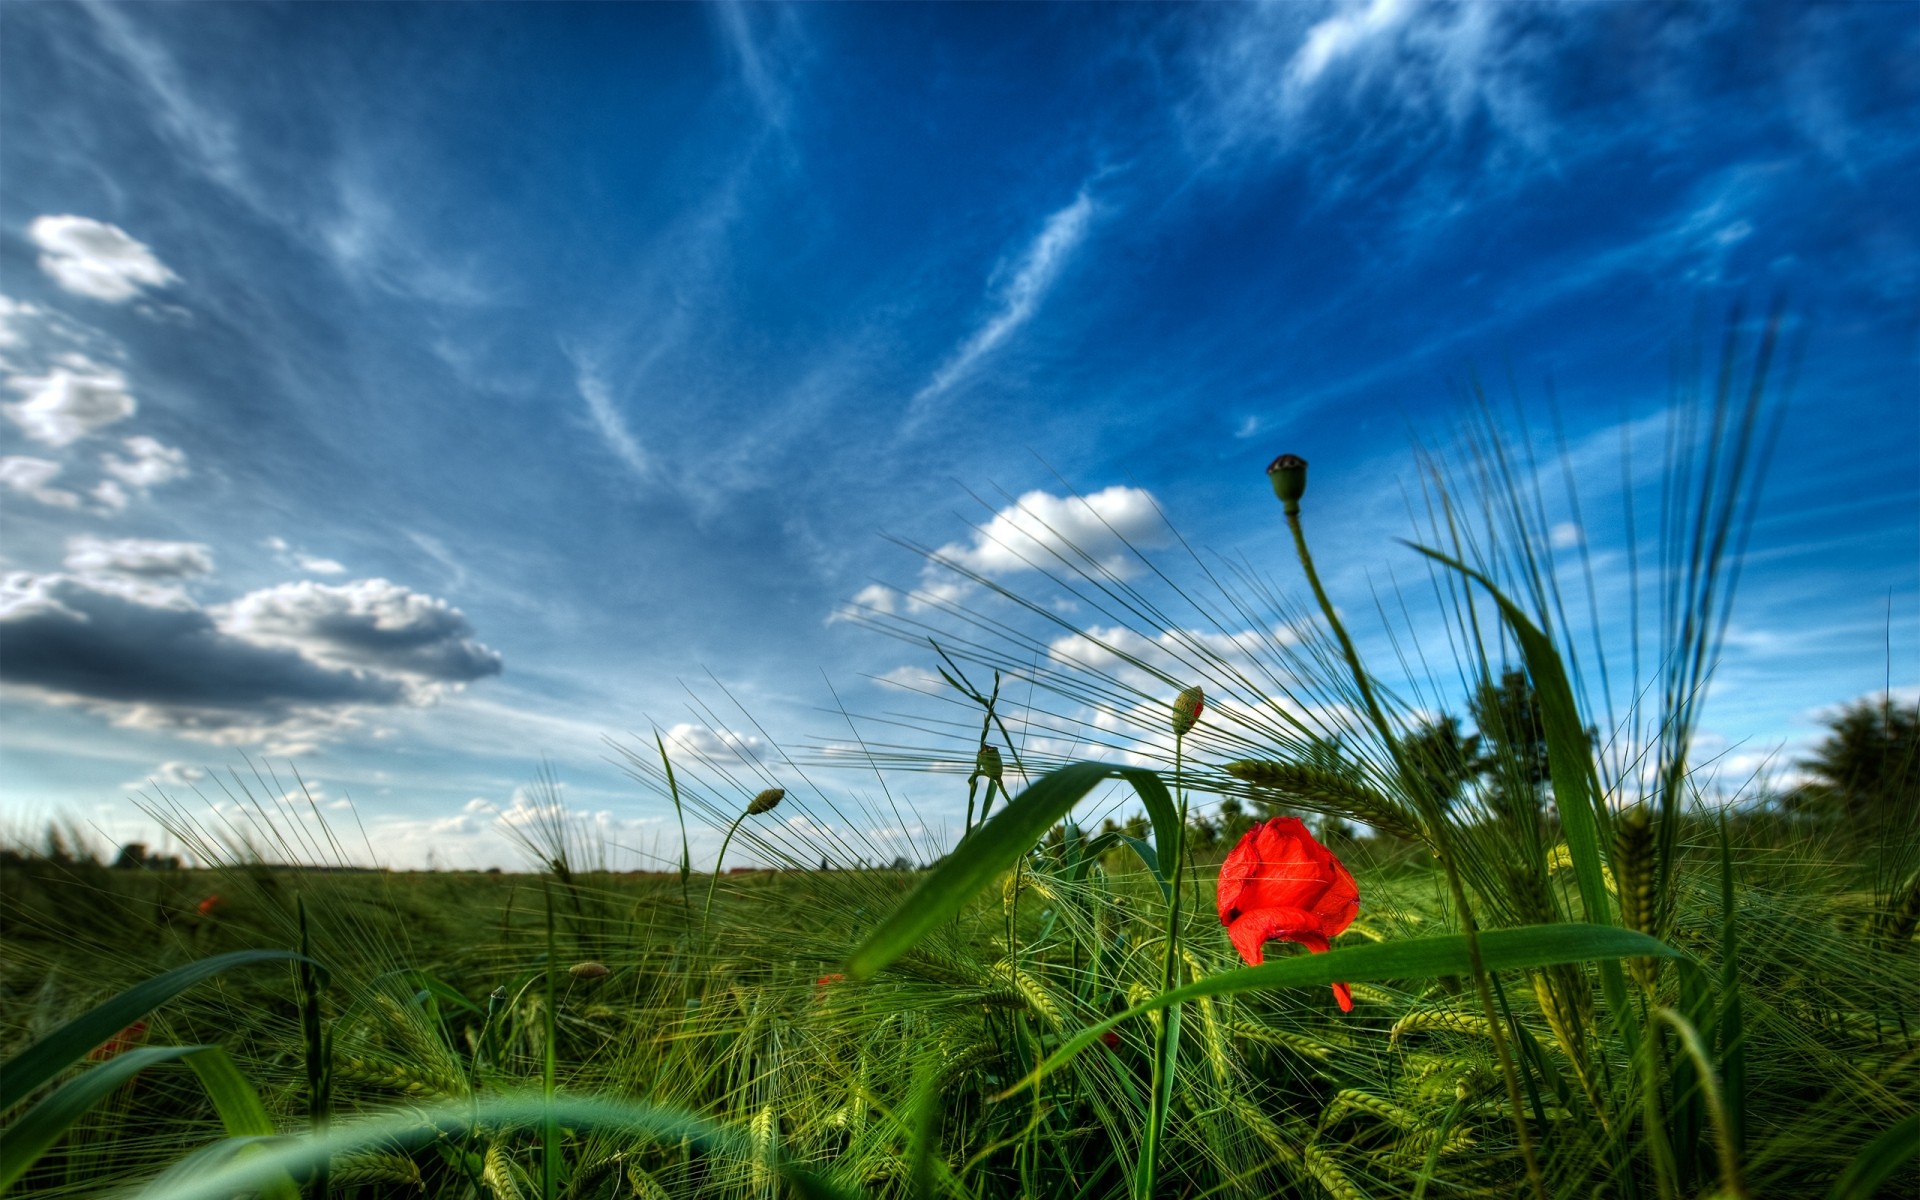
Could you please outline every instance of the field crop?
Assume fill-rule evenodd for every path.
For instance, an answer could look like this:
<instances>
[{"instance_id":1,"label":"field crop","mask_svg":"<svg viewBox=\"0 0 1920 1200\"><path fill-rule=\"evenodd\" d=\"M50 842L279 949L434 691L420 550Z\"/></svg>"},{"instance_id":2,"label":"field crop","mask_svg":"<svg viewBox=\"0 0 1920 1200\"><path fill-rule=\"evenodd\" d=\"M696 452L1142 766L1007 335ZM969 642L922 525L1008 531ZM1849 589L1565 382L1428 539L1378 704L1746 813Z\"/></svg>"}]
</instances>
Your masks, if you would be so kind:
<instances>
[{"instance_id":1,"label":"field crop","mask_svg":"<svg viewBox=\"0 0 1920 1200\"><path fill-rule=\"evenodd\" d=\"M858 739L765 770L677 757L659 740L619 747L637 782L768 871L610 874L557 798L519 832L536 874L387 873L267 866L352 860L324 824L260 800L251 823L220 829L176 804L154 810L209 869L116 870L58 841L0 868L6 907L2 1187L47 1197L128 1189L168 1200L250 1194L278 1197L973 1196L1686 1197L1914 1195L1920 1107L1920 883L1911 717L1888 704L1859 718L1885 736L1871 777L1841 772L1791 805L1702 795L1689 741L1725 621L1767 431L1765 347L1673 443L1703 448L1677 460L1650 576L1659 646L1644 677L1610 679L1571 633L1529 479L1489 437L1460 479L1425 460L1432 486L1417 536L1446 633L1431 653L1402 629L1398 688L1370 669L1347 629L1365 598L1328 596L1307 537L1304 463L1280 459L1272 472L1308 599L1291 602L1253 573L1178 592L1182 613L1098 562L1064 555L1049 570L1114 628L1085 660L1036 671L1034 638L961 611L869 619L924 648L957 714L896 745ZM1251 966L1214 911L1219 873L1254 822L1303 815L1358 882L1358 918L1311 927L1287 916ZM869 829L903 819L891 791L855 802L802 781L850 758L866 768L930 771L968 798L964 836L898 867ZM1088 797L1136 817L1096 829L1073 818ZM1465 694L1478 734L1444 717L1443 696Z\"/></svg>"}]
</instances>

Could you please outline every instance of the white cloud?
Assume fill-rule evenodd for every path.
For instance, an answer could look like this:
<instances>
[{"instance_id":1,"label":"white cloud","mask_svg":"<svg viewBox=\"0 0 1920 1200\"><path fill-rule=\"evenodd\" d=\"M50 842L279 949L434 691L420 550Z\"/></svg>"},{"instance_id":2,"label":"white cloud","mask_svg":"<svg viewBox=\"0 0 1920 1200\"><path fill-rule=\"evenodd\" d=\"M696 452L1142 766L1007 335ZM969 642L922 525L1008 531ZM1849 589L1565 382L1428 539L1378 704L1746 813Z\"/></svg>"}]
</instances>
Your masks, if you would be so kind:
<instances>
[{"instance_id":1,"label":"white cloud","mask_svg":"<svg viewBox=\"0 0 1920 1200\"><path fill-rule=\"evenodd\" d=\"M1388 34L1408 16L1409 6L1401 0L1370 0L1364 7L1350 6L1312 26L1288 65L1285 73L1288 86L1296 90L1312 86L1334 62L1360 52L1367 44Z\"/></svg>"},{"instance_id":2,"label":"white cloud","mask_svg":"<svg viewBox=\"0 0 1920 1200\"><path fill-rule=\"evenodd\" d=\"M345 573L347 569L344 565L334 560L302 553L294 555L294 560L301 570L316 574L332 575Z\"/></svg>"},{"instance_id":3,"label":"white cloud","mask_svg":"<svg viewBox=\"0 0 1920 1200\"><path fill-rule=\"evenodd\" d=\"M970 543L951 543L937 551L938 556L983 575L999 576L1027 569L1057 567L1057 555L1079 564L1087 557L1117 575L1129 575L1138 565L1128 548L1163 544L1169 529L1152 495L1144 489L1115 485L1086 496L1058 496L1040 490L1025 493L976 531Z\"/></svg>"},{"instance_id":4,"label":"white cloud","mask_svg":"<svg viewBox=\"0 0 1920 1200\"><path fill-rule=\"evenodd\" d=\"M1057 280L1070 256L1085 239L1095 210L1090 195L1084 188L1071 203L1051 214L1033 242L1026 249L1006 285L998 292L995 311L954 353L912 400L916 412L951 388L979 362L1033 317L1046 293Z\"/></svg>"},{"instance_id":5,"label":"white cloud","mask_svg":"<svg viewBox=\"0 0 1920 1200\"><path fill-rule=\"evenodd\" d=\"M639 477L650 480L654 474L654 467L649 456L628 428L614 401L606 383L594 369L583 366L578 369L576 383L596 428L611 451Z\"/></svg>"},{"instance_id":6,"label":"white cloud","mask_svg":"<svg viewBox=\"0 0 1920 1200\"><path fill-rule=\"evenodd\" d=\"M4 405L5 412L30 438L54 446L64 446L133 415L138 405L126 389L125 377L117 371L80 356L71 356L65 365L39 376L17 375L9 377L6 386L27 396L25 400Z\"/></svg>"},{"instance_id":7,"label":"white cloud","mask_svg":"<svg viewBox=\"0 0 1920 1200\"><path fill-rule=\"evenodd\" d=\"M1569 549L1579 547L1585 539L1581 526L1572 522L1562 522L1554 525L1550 531L1550 542L1554 549Z\"/></svg>"},{"instance_id":8,"label":"white cloud","mask_svg":"<svg viewBox=\"0 0 1920 1200\"><path fill-rule=\"evenodd\" d=\"M133 298L146 288L161 288L179 281L177 276L158 259L148 247L114 225L75 215L47 215L36 218L28 228L28 236L43 252L38 261L42 270L69 292L112 303L121 303Z\"/></svg>"},{"instance_id":9,"label":"white cloud","mask_svg":"<svg viewBox=\"0 0 1920 1200\"><path fill-rule=\"evenodd\" d=\"M0 293L0 349L13 348L23 344L24 338L20 330L21 318L37 317L41 310L29 303L17 301Z\"/></svg>"},{"instance_id":10,"label":"white cloud","mask_svg":"<svg viewBox=\"0 0 1920 1200\"><path fill-rule=\"evenodd\" d=\"M256 645L284 647L323 667L354 671L376 669L383 674L406 679L414 689L430 694L499 672L500 654L471 639L466 616L443 600L376 578L334 586L303 580L249 593L214 612L222 632Z\"/></svg>"},{"instance_id":11,"label":"white cloud","mask_svg":"<svg viewBox=\"0 0 1920 1200\"><path fill-rule=\"evenodd\" d=\"M151 579L179 578L210 573L214 568L209 546L198 543L137 539L106 540L89 535L81 535L68 539L64 566L78 574L119 574Z\"/></svg>"},{"instance_id":12,"label":"white cloud","mask_svg":"<svg viewBox=\"0 0 1920 1200\"><path fill-rule=\"evenodd\" d=\"M730 730L716 731L703 724L682 723L673 726L662 735L671 755L687 754L707 766L745 765L763 759L768 749L764 740L757 736L740 734Z\"/></svg>"},{"instance_id":13,"label":"white cloud","mask_svg":"<svg viewBox=\"0 0 1920 1200\"><path fill-rule=\"evenodd\" d=\"M124 510L130 502L130 497L124 488L117 482L111 479L100 481L89 493L98 505L108 513L117 513Z\"/></svg>"},{"instance_id":14,"label":"white cloud","mask_svg":"<svg viewBox=\"0 0 1920 1200\"><path fill-rule=\"evenodd\" d=\"M102 468L114 478L131 487L144 490L186 477L190 473L185 452L175 447L168 446L149 436L135 435L124 439L123 444L130 457L125 458L109 453L101 455Z\"/></svg>"},{"instance_id":15,"label":"white cloud","mask_svg":"<svg viewBox=\"0 0 1920 1200\"><path fill-rule=\"evenodd\" d=\"M48 485L63 472L61 465L54 461L28 456L7 456L0 459L0 486L41 503L56 507L75 508L81 506L82 500L78 493Z\"/></svg>"}]
</instances>

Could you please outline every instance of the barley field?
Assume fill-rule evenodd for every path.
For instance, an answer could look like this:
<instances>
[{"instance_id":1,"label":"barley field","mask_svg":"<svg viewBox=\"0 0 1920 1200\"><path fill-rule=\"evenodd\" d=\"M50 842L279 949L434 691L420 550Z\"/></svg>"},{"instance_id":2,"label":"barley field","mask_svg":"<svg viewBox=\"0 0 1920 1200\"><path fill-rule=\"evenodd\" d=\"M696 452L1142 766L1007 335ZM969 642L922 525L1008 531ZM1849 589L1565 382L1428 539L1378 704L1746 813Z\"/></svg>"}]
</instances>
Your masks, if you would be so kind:
<instances>
[{"instance_id":1,"label":"barley field","mask_svg":"<svg viewBox=\"0 0 1920 1200\"><path fill-rule=\"evenodd\" d=\"M725 840L717 869L697 868L680 833L663 871L619 874L551 787L539 820L516 827L524 873L361 871L351 820L300 812L244 771L221 786L244 803L211 818L192 796L152 796L151 811L195 861L109 861L72 833L14 846L0 869L7 938L0 954L0 1188L16 1196L590 1198L831 1196L1078 1197L1898 1197L1920 1190L1920 867L1914 715L1890 697L1836 717L1811 782L1785 794L1707 788L1691 742L1734 590L1771 422L1766 343L1733 356L1671 444L1669 504L1644 544L1649 645L1627 678L1584 641L1579 563L1552 560L1532 472L1485 426L1452 455L1423 454L1409 550L1446 635L1419 642L1393 596L1329 596L1317 567L1306 462L1283 455L1269 471L1295 560L1244 572L1200 558L1155 565L1186 611L1087 558L1045 565L1119 630L1083 662L1033 669L1036 635L953 612L867 614L869 624L919 647L951 719L788 751L764 778L636 736L611 743L640 791ZM917 826L885 782L907 773L966 801L965 827L900 847L870 831ZM1398 663L1366 662L1352 632L1364 621L1397 631ZM1273 630L1255 645L1186 634L1192 628Z\"/></svg>"}]
</instances>

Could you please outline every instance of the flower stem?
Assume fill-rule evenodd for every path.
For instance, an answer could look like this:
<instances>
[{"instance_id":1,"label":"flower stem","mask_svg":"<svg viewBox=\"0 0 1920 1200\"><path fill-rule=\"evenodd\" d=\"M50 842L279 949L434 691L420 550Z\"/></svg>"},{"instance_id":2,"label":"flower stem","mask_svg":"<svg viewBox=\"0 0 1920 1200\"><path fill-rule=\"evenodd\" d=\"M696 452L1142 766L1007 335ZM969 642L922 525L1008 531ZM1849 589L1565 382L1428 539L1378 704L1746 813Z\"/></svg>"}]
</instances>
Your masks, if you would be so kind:
<instances>
[{"instance_id":1,"label":"flower stem","mask_svg":"<svg viewBox=\"0 0 1920 1200\"><path fill-rule=\"evenodd\" d=\"M1543 1177L1522 1111L1519 1080L1497 1014L1480 951L1477 924L1469 906L1455 861L1445 815L1435 798L1429 795L1422 775L1411 767L1374 693L1368 675L1319 578L1305 538L1297 501L1286 504L1285 514L1302 567L1314 595L1339 644L1367 712L1390 753L1403 785L1422 810L1445 874L1466 943L1470 968L1507 1092L1518 1144L1536 1200L1547 1200Z\"/></svg>"},{"instance_id":2,"label":"flower stem","mask_svg":"<svg viewBox=\"0 0 1920 1200\"><path fill-rule=\"evenodd\" d=\"M1157 1184L1159 1154L1170 1107L1172 1079L1178 1045L1179 1004L1166 1008L1155 1034L1152 1068L1149 1120L1136 1179L1136 1200L1150 1200ZM1172 990L1176 983L1181 907L1185 870L1185 839L1189 802L1182 783L1184 734L1176 733L1174 781L1179 803L1179 821L1171 850L1173 860L1161 978L1161 992Z\"/></svg>"},{"instance_id":3,"label":"flower stem","mask_svg":"<svg viewBox=\"0 0 1920 1200\"><path fill-rule=\"evenodd\" d=\"M702 944L705 944L709 918L715 892L723 867L725 853L736 830L749 814L743 813L730 824L723 841L716 863L703 910L702 927Z\"/></svg>"}]
</instances>

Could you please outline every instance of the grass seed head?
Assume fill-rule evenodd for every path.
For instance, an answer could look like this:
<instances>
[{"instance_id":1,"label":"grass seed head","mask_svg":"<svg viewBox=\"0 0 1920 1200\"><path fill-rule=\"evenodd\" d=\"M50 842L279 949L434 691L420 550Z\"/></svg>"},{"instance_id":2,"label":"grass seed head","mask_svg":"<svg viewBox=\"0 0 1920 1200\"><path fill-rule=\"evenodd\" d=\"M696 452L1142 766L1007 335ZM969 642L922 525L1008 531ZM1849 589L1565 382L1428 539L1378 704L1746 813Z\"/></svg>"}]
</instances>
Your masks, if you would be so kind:
<instances>
[{"instance_id":1,"label":"grass seed head","mask_svg":"<svg viewBox=\"0 0 1920 1200\"><path fill-rule=\"evenodd\" d=\"M747 809L747 815L752 816L764 814L776 808L784 798L786 792L781 788L769 788L758 793L750 802Z\"/></svg>"}]
</instances>

